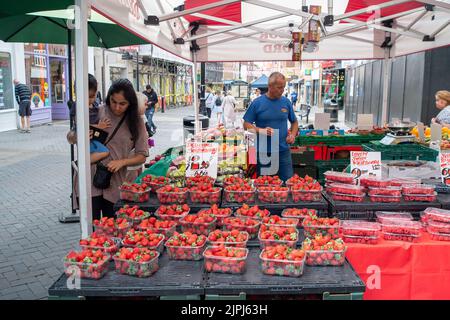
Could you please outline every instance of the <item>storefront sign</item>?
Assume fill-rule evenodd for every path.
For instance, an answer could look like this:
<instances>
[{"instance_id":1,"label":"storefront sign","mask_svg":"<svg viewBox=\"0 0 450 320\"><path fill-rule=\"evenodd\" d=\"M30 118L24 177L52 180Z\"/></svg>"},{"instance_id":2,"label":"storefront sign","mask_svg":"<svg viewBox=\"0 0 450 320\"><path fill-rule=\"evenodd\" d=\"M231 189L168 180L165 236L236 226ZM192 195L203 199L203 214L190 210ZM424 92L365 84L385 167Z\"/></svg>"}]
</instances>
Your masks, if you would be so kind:
<instances>
[{"instance_id":1,"label":"storefront sign","mask_svg":"<svg viewBox=\"0 0 450 320\"><path fill-rule=\"evenodd\" d=\"M381 177L381 152L375 152L355 151L351 151L351 172L357 175L358 178L362 176L374 176Z\"/></svg>"},{"instance_id":2,"label":"storefront sign","mask_svg":"<svg viewBox=\"0 0 450 320\"><path fill-rule=\"evenodd\" d=\"M450 152L441 152L440 155L440 166L442 181L445 185L450 186Z\"/></svg>"},{"instance_id":3,"label":"storefront sign","mask_svg":"<svg viewBox=\"0 0 450 320\"><path fill-rule=\"evenodd\" d=\"M217 178L218 162L218 157L219 145L216 143L204 143L188 142L186 145L186 177L203 176L209 176L213 178Z\"/></svg>"}]
</instances>

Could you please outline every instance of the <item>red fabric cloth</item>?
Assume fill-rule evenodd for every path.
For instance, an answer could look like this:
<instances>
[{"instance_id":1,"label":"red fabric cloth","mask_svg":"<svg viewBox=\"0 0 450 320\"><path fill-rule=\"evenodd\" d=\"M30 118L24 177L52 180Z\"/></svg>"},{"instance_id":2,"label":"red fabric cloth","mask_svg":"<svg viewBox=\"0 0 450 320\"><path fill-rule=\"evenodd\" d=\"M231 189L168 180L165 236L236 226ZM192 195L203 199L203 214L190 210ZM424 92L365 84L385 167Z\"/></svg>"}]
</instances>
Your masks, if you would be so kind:
<instances>
[{"instance_id":1,"label":"red fabric cloth","mask_svg":"<svg viewBox=\"0 0 450 320\"><path fill-rule=\"evenodd\" d=\"M381 9L381 13L380 17L387 16L417 8L423 6L423 4L415 1L406 2L401 4ZM390 1L391 0L349 0L345 13L361 9L366 8L373 5L374 6ZM350 18L361 21L366 21L375 13L371 12L362 14L356 16Z\"/></svg>"},{"instance_id":2,"label":"red fabric cloth","mask_svg":"<svg viewBox=\"0 0 450 320\"><path fill-rule=\"evenodd\" d=\"M425 232L418 243L413 243L398 241L386 241L381 239L377 245L349 244L346 255L355 270L366 284L366 291L363 299L380 299L387 300L410 299L420 299L433 300L450 299L450 242L430 240L429 235ZM380 288L374 288L373 283L374 275L373 266L380 269Z\"/></svg>"},{"instance_id":3,"label":"red fabric cloth","mask_svg":"<svg viewBox=\"0 0 450 320\"><path fill-rule=\"evenodd\" d=\"M237 2L232 4L224 6L218 7L208 10L200 12L200 13L208 15L241 23L242 22L241 11L241 2ZM215 2L218 0L185 0L185 9L189 9L197 7L203 5ZM222 23L193 16L189 15L184 17L184 18L190 22L198 21L202 24L213 25L228 25Z\"/></svg>"}]
</instances>

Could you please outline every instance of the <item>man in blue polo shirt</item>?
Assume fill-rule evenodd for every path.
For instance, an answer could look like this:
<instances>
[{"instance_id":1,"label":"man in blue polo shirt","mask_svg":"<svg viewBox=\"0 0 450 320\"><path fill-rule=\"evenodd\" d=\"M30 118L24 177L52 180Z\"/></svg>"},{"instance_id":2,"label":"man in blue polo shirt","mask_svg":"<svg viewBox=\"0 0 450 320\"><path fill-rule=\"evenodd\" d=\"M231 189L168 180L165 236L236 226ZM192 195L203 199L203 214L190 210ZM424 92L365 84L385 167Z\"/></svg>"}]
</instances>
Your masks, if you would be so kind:
<instances>
[{"instance_id":1,"label":"man in blue polo shirt","mask_svg":"<svg viewBox=\"0 0 450 320\"><path fill-rule=\"evenodd\" d=\"M287 98L283 96L286 80L283 74L275 72L269 76L268 92L253 101L244 116L244 129L257 133L257 159L258 175L279 175L282 180L285 181L293 176L293 171L292 162L289 144L293 143L298 132L298 122L291 103ZM291 131L288 135L288 120L291 124Z\"/></svg>"}]
</instances>

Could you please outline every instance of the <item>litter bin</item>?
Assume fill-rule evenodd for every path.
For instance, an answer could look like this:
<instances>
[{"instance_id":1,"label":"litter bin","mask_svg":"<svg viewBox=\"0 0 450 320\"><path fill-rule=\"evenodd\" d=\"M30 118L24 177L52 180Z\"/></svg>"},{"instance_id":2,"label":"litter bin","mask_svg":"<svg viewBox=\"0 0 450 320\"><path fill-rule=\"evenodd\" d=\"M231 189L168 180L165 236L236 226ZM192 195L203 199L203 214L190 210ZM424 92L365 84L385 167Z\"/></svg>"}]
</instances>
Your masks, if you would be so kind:
<instances>
[{"instance_id":1,"label":"litter bin","mask_svg":"<svg viewBox=\"0 0 450 320\"><path fill-rule=\"evenodd\" d=\"M324 112L326 113L330 113L330 122L337 122L338 120L338 111L339 107L337 101L334 99L326 99L324 102Z\"/></svg>"},{"instance_id":2,"label":"litter bin","mask_svg":"<svg viewBox=\"0 0 450 320\"><path fill-rule=\"evenodd\" d=\"M183 118L183 137L184 141L188 138L190 134L194 135L195 133L195 116L188 116ZM201 128L206 130L209 126L209 119L208 117L203 115L199 115L199 120L201 124Z\"/></svg>"}]
</instances>

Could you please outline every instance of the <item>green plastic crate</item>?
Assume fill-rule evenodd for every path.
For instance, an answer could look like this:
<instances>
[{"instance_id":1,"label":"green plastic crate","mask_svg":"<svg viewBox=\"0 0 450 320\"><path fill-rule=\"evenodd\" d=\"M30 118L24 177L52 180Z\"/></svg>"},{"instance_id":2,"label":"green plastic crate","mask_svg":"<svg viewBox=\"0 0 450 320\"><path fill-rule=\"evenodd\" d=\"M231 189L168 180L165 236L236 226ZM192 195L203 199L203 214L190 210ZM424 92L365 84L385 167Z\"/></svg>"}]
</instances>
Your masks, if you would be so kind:
<instances>
[{"instance_id":1,"label":"green plastic crate","mask_svg":"<svg viewBox=\"0 0 450 320\"><path fill-rule=\"evenodd\" d=\"M381 140L385 135L374 135L370 134L368 135L350 134L346 134L342 136L297 136L295 142L294 146L312 146L319 145L336 146L355 145L359 145L375 140Z\"/></svg>"},{"instance_id":2,"label":"green plastic crate","mask_svg":"<svg viewBox=\"0 0 450 320\"><path fill-rule=\"evenodd\" d=\"M435 162L438 155L438 151L429 148L418 144L409 144L387 145L382 144L378 141L372 141L369 143L361 145L365 151L377 151L381 152L381 160L414 160L433 161Z\"/></svg>"}]
</instances>

